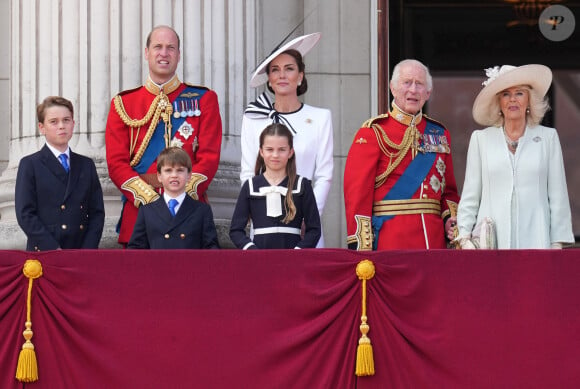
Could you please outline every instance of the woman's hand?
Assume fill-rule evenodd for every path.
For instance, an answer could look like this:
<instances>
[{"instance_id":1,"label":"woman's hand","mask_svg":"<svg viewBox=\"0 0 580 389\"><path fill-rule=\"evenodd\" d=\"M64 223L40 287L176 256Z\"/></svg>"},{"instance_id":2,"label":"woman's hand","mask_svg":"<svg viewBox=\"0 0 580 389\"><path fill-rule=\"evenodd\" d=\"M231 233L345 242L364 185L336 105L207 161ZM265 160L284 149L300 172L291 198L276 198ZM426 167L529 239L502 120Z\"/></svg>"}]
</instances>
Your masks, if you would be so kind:
<instances>
[{"instance_id":1,"label":"woman's hand","mask_svg":"<svg viewBox=\"0 0 580 389\"><path fill-rule=\"evenodd\" d=\"M446 222L445 225L445 229L447 236L447 237L451 242L457 236L456 231L457 233L456 227L456 223L457 221L456 217L449 217Z\"/></svg>"}]
</instances>

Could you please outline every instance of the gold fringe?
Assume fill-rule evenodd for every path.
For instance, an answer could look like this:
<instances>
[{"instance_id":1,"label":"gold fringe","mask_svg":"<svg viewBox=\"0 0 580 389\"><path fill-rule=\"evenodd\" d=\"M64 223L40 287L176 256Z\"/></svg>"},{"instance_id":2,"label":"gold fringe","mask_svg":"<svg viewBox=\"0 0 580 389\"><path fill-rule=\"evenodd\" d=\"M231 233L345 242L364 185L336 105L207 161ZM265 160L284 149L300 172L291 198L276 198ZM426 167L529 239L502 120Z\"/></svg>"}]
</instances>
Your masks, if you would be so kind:
<instances>
[{"instance_id":1,"label":"gold fringe","mask_svg":"<svg viewBox=\"0 0 580 389\"><path fill-rule=\"evenodd\" d=\"M358 343L356 361L356 367L355 372L356 376L369 376L375 374L374 360L371 342L367 335L370 328L367 322L368 319L366 315L366 282L375 276L375 268L373 262L365 259L357 264L356 273L359 279L362 280L362 312L360 330L362 335Z\"/></svg>"},{"instance_id":2,"label":"gold fringe","mask_svg":"<svg viewBox=\"0 0 580 389\"><path fill-rule=\"evenodd\" d=\"M36 356L34 346L31 341L33 335L31 317L31 301L33 280L42 276L42 265L37 259L28 259L23 266L23 273L29 280L27 299L27 320L25 324L26 329L24 330L23 335L25 339L25 342L19 355L16 374L16 379L22 382L33 382L38 380L38 369Z\"/></svg>"}]
</instances>

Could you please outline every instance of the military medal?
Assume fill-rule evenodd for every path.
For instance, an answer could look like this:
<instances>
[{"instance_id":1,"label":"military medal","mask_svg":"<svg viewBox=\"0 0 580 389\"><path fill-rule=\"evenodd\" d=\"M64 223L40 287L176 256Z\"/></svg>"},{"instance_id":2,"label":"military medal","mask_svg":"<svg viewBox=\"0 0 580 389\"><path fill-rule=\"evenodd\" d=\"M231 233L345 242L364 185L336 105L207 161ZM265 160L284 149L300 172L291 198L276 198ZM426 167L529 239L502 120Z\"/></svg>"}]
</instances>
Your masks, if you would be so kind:
<instances>
[{"instance_id":1,"label":"military medal","mask_svg":"<svg viewBox=\"0 0 580 389\"><path fill-rule=\"evenodd\" d=\"M199 108L198 104L198 100L195 100L195 108L194 115L196 116L200 116L201 114L201 110Z\"/></svg>"},{"instance_id":2,"label":"military medal","mask_svg":"<svg viewBox=\"0 0 580 389\"><path fill-rule=\"evenodd\" d=\"M189 100L189 103L191 103L191 106L187 113L188 118L189 117L193 117L194 115L193 104L193 100ZM187 104L188 106L189 108L189 104Z\"/></svg>"},{"instance_id":3,"label":"military medal","mask_svg":"<svg viewBox=\"0 0 580 389\"><path fill-rule=\"evenodd\" d=\"M173 114L174 118L178 119L181 116L179 111L178 108L177 101L175 101L174 104L174 112Z\"/></svg>"},{"instance_id":4,"label":"military medal","mask_svg":"<svg viewBox=\"0 0 580 389\"><path fill-rule=\"evenodd\" d=\"M189 124L189 123L185 122L179 127L178 132L183 138L187 140L193 133L194 131L193 127Z\"/></svg>"},{"instance_id":5,"label":"military medal","mask_svg":"<svg viewBox=\"0 0 580 389\"><path fill-rule=\"evenodd\" d=\"M184 144L181 140L177 138L173 138L170 144L171 147L177 147L182 148L183 144Z\"/></svg>"},{"instance_id":6,"label":"military medal","mask_svg":"<svg viewBox=\"0 0 580 389\"><path fill-rule=\"evenodd\" d=\"M184 105L184 101L181 101L181 107L182 109L180 115L181 118L185 118L187 115L186 109Z\"/></svg>"}]
</instances>

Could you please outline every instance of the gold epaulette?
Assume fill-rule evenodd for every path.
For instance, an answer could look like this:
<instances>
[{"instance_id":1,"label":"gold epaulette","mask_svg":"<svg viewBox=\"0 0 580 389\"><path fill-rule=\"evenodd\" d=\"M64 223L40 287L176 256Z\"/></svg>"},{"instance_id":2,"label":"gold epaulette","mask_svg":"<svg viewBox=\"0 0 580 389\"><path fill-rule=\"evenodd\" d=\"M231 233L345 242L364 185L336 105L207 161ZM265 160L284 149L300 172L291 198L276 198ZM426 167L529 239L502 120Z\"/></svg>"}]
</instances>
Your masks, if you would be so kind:
<instances>
[{"instance_id":1,"label":"gold epaulette","mask_svg":"<svg viewBox=\"0 0 580 389\"><path fill-rule=\"evenodd\" d=\"M192 84L184 82L187 86L192 87L198 89L211 90L208 87L197 85Z\"/></svg>"},{"instance_id":2,"label":"gold epaulette","mask_svg":"<svg viewBox=\"0 0 580 389\"><path fill-rule=\"evenodd\" d=\"M439 125L445 129L446 129L445 125L444 125L440 122L424 114L423 113L423 117L426 119Z\"/></svg>"},{"instance_id":3,"label":"gold epaulette","mask_svg":"<svg viewBox=\"0 0 580 389\"><path fill-rule=\"evenodd\" d=\"M143 86L138 86L138 87L131 89L125 90L118 93L117 95L120 96L132 93L137 91L141 89L142 87Z\"/></svg>"},{"instance_id":4,"label":"gold epaulette","mask_svg":"<svg viewBox=\"0 0 580 389\"><path fill-rule=\"evenodd\" d=\"M371 128L372 124L377 120L381 119L386 118L389 116L388 113L384 113L384 114L379 115L369 119L362 124L361 128Z\"/></svg>"}]
</instances>

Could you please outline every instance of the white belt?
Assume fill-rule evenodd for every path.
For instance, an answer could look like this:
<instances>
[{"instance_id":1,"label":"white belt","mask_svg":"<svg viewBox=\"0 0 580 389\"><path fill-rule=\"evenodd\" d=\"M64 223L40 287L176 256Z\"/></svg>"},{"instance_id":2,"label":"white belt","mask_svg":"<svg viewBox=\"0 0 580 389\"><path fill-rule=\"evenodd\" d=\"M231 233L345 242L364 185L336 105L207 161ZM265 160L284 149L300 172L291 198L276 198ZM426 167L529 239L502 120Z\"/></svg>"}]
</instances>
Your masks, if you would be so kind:
<instances>
[{"instance_id":1,"label":"white belt","mask_svg":"<svg viewBox=\"0 0 580 389\"><path fill-rule=\"evenodd\" d=\"M289 227L268 227L264 228L258 228L254 230L254 235L260 235L278 233L283 233L290 234L301 235L301 230L297 228Z\"/></svg>"}]
</instances>

